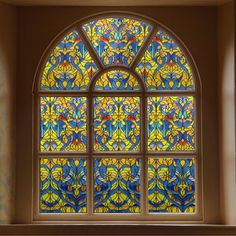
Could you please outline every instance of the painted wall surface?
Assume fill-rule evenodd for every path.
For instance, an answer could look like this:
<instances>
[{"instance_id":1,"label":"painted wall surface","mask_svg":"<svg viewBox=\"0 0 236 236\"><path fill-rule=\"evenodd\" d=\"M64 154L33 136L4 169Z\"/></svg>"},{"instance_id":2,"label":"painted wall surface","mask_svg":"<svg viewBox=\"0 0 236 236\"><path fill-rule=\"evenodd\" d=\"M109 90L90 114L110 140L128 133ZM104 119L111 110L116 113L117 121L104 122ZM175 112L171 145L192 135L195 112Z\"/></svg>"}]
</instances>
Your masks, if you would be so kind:
<instances>
[{"instance_id":1,"label":"painted wall surface","mask_svg":"<svg viewBox=\"0 0 236 236\"><path fill-rule=\"evenodd\" d=\"M17 181L16 188L16 215L15 222L20 223L27 223L31 222L32 216L31 201L32 203L32 178L33 174L32 167L32 118L33 114L32 103L32 91L33 81L37 66L43 53L55 36L60 33L63 29L77 20L94 13L114 9L111 7L22 7L18 9L18 26L17 45L18 49L17 66L17 139L17 168L16 177ZM203 175L204 183L203 188L205 212L205 221L209 223L217 223L219 219L219 197L218 153L216 148L218 143L217 118L217 28L217 7L211 7L116 7L116 10L130 11L142 14L153 18L164 24L168 27L182 39L192 54L196 62L199 69L203 87L202 95L203 99L202 115L203 123L202 129L204 138L203 141L204 157Z\"/></svg>"},{"instance_id":2,"label":"painted wall surface","mask_svg":"<svg viewBox=\"0 0 236 236\"><path fill-rule=\"evenodd\" d=\"M14 197L13 189L14 187L14 172L15 166L14 162L15 152L15 85L16 61L16 11L13 7L0 3L0 223L10 223L12 216Z\"/></svg>"},{"instance_id":3,"label":"painted wall surface","mask_svg":"<svg viewBox=\"0 0 236 236\"><path fill-rule=\"evenodd\" d=\"M221 195L221 210L223 223L236 225L236 203L235 199L236 193L236 187L235 183L236 179L235 170L236 166L235 157L235 45L234 16L233 2L220 7L219 10L219 26L218 42L219 56L218 65L219 84L218 88L219 94L219 141L220 169L221 187L220 191Z\"/></svg>"}]
</instances>

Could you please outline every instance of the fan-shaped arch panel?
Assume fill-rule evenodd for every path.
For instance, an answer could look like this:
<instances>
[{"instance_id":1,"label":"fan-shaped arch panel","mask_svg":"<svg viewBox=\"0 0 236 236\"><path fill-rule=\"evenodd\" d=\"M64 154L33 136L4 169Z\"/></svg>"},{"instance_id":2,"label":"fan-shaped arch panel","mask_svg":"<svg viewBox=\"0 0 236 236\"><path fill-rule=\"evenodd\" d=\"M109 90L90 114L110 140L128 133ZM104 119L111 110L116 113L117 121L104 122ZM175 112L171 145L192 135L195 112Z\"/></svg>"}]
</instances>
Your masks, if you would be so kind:
<instances>
[{"instance_id":1,"label":"fan-shaped arch panel","mask_svg":"<svg viewBox=\"0 0 236 236\"><path fill-rule=\"evenodd\" d=\"M129 65L133 60L142 45L149 34L151 30L151 25L142 21L137 20L130 18L122 17L112 18L107 18L95 20L88 23L83 26L83 28L91 43L98 55L104 65L118 64Z\"/></svg>"},{"instance_id":2,"label":"fan-shaped arch panel","mask_svg":"<svg viewBox=\"0 0 236 236\"><path fill-rule=\"evenodd\" d=\"M140 88L139 84L137 80L133 75L126 71L115 69L117 70L113 70L106 72L100 76L96 82L95 86L95 90L100 90L102 91L111 90L115 91L120 90L140 90Z\"/></svg>"},{"instance_id":3,"label":"fan-shaped arch panel","mask_svg":"<svg viewBox=\"0 0 236 236\"><path fill-rule=\"evenodd\" d=\"M190 66L186 56L181 49L173 39L163 31L159 30L153 38L151 44L149 45L137 67L136 70L140 75L145 82L147 89L152 91L159 90L186 90L190 91L194 90L194 84L193 77Z\"/></svg>"},{"instance_id":4,"label":"fan-shaped arch panel","mask_svg":"<svg viewBox=\"0 0 236 236\"><path fill-rule=\"evenodd\" d=\"M52 51L48 58L45 66L43 72L41 83L41 90L87 90L89 82L91 78L98 69L95 63L87 49L82 41L80 36L75 30L66 35L56 46Z\"/></svg>"}]
</instances>

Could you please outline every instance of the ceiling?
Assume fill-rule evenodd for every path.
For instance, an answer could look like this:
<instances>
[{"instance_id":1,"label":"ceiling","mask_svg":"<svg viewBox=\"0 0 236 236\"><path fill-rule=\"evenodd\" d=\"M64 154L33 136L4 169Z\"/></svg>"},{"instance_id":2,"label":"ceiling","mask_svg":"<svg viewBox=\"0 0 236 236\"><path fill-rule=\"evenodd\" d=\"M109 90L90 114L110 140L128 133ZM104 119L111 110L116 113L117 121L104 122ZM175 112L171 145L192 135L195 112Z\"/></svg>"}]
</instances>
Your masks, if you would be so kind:
<instances>
[{"instance_id":1,"label":"ceiling","mask_svg":"<svg viewBox=\"0 0 236 236\"><path fill-rule=\"evenodd\" d=\"M18 6L145 6L197 6L220 5L234 0L0 0L0 2L7 3Z\"/></svg>"}]
</instances>

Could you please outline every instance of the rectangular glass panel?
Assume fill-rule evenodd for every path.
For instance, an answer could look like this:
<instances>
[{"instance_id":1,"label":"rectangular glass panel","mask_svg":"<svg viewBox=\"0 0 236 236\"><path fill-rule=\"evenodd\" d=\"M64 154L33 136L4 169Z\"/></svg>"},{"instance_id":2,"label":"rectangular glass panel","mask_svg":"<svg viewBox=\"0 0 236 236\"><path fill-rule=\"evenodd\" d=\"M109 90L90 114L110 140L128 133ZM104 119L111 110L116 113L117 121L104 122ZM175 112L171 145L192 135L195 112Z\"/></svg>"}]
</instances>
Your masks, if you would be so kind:
<instances>
[{"instance_id":1,"label":"rectangular glass panel","mask_svg":"<svg viewBox=\"0 0 236 236\"><path fill-rule=\"evenodd\" d=\"M175 213L195 213L195 160L192 158L148 158L148 206L149 212L156 213L154 212Z\"/></svg>"},{"instance_id":2,"label":"rectangular glass panel","mask_svg":"<svg viewBox=\"0 0 236 236\"><path fill-rule=\"evenodd\" d=\"M44 152L45 151L86 151L87 141L87 129L86 125L87 109L86 97L41 97L40 102L41 109L40 116L40 150Z\"/></svg>"},{"instance_id":3,"label":"rectangular glass panel","mask_svg":"<svg viewBox=\"0 0 236 236\"><path fill-rule=\"evenodd\" d=\"M148 100L147 115L148 113L148 151L191 151L195 150L195 115L194 100L192 96L166 96L164 97L149 97Z\"/></svg>"},{"instance_id":4,"label":"rectangular glass panel","mask_svg":"<svg viewBox=\"0 0 236 236\"><path fill-rule=\"evenodd\" d=\"M94 163L94 213L140 213L140 158L95 158Z\"/></svg>"},{"instance_id":5,"label":"rectangular glass panel","mask_svg":"<svg viewBox=\"0 0 236 236\"><path fill-rule=\"evenodd\" d=\"M140 151L140 97L96 97L94 101L94 151Z\"/></svg>"},{"instance_id":6,"label":"rectangular glass panel","mask_svg":"<svg viewBox=\"0 0 236 236\"><path fill-rule=\"evenodd\" d=\"M87 213L86 194L87 184L86 180L87 166L87 160L84 158L42 158L40 161L40 213Z\"/></svg>"}]
</instances>

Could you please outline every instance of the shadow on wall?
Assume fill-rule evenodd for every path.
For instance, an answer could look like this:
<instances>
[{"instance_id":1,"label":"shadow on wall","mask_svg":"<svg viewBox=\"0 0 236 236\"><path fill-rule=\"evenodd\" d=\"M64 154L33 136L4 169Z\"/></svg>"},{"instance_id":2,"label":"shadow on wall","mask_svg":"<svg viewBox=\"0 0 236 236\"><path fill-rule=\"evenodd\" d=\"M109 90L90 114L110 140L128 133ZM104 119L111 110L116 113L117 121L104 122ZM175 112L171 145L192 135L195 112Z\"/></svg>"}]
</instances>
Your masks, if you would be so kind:
<instances>
[{"instance_id":1,"label":"shadow on wall","mask_svg":"<svg viewBox=\"0 0 236 236\"><path fill-rule=\"evenodd\" d=\"M235 76L235 39L234 20L234 10L233 2L220 6L218 13L219 18L218 23L219 30L218 33L218 85L219 121L219 145L220 165L221 205L222 223L230 225L236 225L236 216L235 211L236 207L235 200L236 188L235 183L236 179L235 170L236 172L235 151Z\"/></svg>"},{"instance_id":2,"label":"shadow on wall","mask_svg":"<svg viewBox=\"0 0 236 236\"><path fill-rule=\"evenodd\" d=\"M16 52L15 41L16 40L15 35L15 8L0 3L0 224L9 223L11 222L12 211L13 209L14 196L13 192L14 178L14 168L12 168L14 165L15 141L15 126L14 128L15 120L15 94L14 90L15 76L15 56Z\"/></svg>"}]
</instances>

